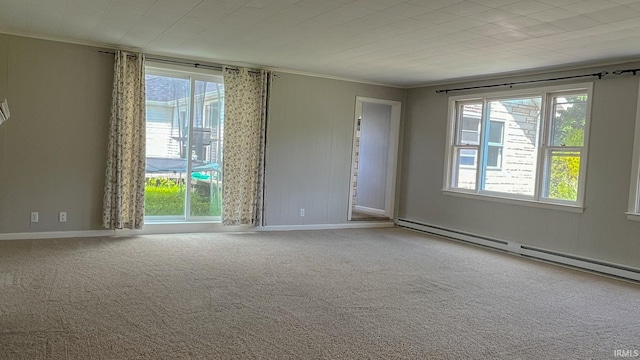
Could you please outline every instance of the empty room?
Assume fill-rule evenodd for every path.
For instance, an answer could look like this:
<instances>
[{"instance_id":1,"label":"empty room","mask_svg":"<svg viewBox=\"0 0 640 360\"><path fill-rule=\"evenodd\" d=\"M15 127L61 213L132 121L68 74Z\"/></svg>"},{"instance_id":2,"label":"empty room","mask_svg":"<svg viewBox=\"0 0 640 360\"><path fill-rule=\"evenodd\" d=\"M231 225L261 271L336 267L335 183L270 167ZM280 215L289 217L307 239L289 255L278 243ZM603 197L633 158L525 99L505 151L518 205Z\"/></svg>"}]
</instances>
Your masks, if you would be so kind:
<instances>
[{"instance_id":1,"label":"empty room","mask_svg":"<svg viewBox=\"0 0 640 360\"><path fill-rule=\"evenodd\" d=\"M607 359L640 358L640 0L0 0L0 359Z\"/></svg>"}]
</instances>

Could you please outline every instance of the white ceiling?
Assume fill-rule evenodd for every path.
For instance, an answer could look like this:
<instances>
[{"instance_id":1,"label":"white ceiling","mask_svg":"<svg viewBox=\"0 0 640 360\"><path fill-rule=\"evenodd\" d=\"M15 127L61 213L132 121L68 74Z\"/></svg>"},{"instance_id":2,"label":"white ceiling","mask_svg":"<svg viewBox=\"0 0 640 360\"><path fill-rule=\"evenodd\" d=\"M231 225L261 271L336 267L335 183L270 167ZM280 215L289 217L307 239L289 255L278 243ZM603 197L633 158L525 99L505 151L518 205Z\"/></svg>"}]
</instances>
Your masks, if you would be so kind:
<instances>
[{"instance_id":1,"label":"white ceiling","mask_svg":"<svg viewBox=\"0 0 640 360\"><path fill-rule=\"evenodd\" d=\"M129 48L140 48L143 52L222 62L244 63L406 86L522 70L627 58L640 55L640 0L172 0L0 0L0 32L49 37Z\"/></svg>"}]
</instances>

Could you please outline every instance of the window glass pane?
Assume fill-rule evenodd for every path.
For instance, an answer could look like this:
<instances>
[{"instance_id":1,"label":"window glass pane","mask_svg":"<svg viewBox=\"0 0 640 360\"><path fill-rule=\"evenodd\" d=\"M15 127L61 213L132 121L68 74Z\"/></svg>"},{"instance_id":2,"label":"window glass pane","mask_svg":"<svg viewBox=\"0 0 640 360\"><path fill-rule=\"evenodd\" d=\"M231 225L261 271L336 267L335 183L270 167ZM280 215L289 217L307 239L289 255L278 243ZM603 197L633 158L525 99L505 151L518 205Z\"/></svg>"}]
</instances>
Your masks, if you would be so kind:
<instances>
[{"instance_id":1,"label":"window glass pane","mask_svg":"<svg viewBox=\"0 0 640 360\"><path fill-rule=\"evenodd\" d=\"M498 144L503 144L504 123L496 121L490 121L489 132L489 137L488 141L489 143Z\"/></svg>"},{"instance_id":2,"label":"window glass pane","mask_svg":"<svg viewBox=\"0 0 640 360\"><path fill-rule=\"evenodd\" d=\"M463 130L478 132L480 124L480 119L466 116L463 116L462 127ZM466 106L463 108L468 109L469 106Z\"/></svg>"},{"instance_id":3,"label":"window glass pane","mask_svg":"<svg viewBox=\"0 0 640 360\"><path fill-rule=\"evenodd\" d=\"M186 79L164 76L151 75L147 74L145 78L146 84L146 172L145 195L145 216L154 216L163 215L184 216L185 202L185 181L187 170L187 139L189 131L190 81Z\"/></svg>"},{"instance_id":4,"label":"window glass pane","mask_svg":"<svg viewBox=\"0 0 640 360\"><path fill-rule=\"evenodd\" d=\"M551 127L550 146L584 146L584 135L587 111L587 94L581 94L579 95L561 95L553 97L553 107L551 117Z\"/></svg>"},{"instance_id":5,"label":"window glass pane","mask_svg":"<svg viewBox=\"0 0 640 360\"><path fill-rule=\"evenodd\" d=\"M460 118L458 144L475 145L479 145L480 131L480 124L482 112L482 104L478 103L479 104L464 104L459 107L459 114Z\"/></svg>"},{"instance_id":6,"label":"window glass pane","mask_svg":"<svg viewBox=\"0 0 640 360\"><path fill-rule=\"evenodd\" d=\"M538 96L501 100L496 100L488 102L490 126L495 129L489 133L490 140L498 140L498 135L502 132L502 141L495 141L496 145L502 143L502 147L486 145L486 166L488 170L484 172L484 190L527 196L534 196L538 158L537 145L542 97ZM491 167L500 167L496 169Z\"/></svg>"},{"instance_id":7,"label":"window glass pane","mask_svg":"<svg viewBox=\"0 0 640 360\"><path fill-rule=\"evenodd\" d=\"M477 150L467 149L461 149L460 152L460 165L475 166L476 164Z\"/></svg>"},{"instance_id":8,"label":"window glass pane","mask_svg":"<svg viewBox=\"0 0 640 360\"><path fill-rule=\"evenodd\" d=\"M487 157L487 166L490 167L501 167L502 163L501 159L502 151L502 147L500 146L488 146Z\"/></svg>"},{"instance_id":9,"label":"window glass pane","mask_svg":"<svg viewBox=\"0 0 640 360\"><path fill-rule=\"evenodd\" d=\"M456 154L455 172L452 187L467 189L476 189L476 183L477 165L476 167L478 153L477 149L457 149Z\"/></svg>"},{"instance_id":10,"label":"window glass pane","mask_svg":"<svg viewBox=\"0 0 640 360\"><path fill-rule=\"evenodd\" d=\"M546 190L544 195L546 198L573 201L577 201L578 195L578 189L580 169L580 152L549 151L547 159L547 169Z\"/></svg>"},{"instance_id":11,"label":"window glass pane","mask_svg":"<svg viewBox=\"0 0 640 360\"><path fill-rule=\"evenodd\" d=\"M193 133L191 153L192 166L191 183L191 216L221 216L222 164L223 118L223 84L215 82L195 81L194 100L195 100Z\"/></svg>"},{"instance_id":12,"label":"window glass pane","mask_svg":"<svg viewBox=\"0 0 640 360\"><path fill-rule=\"evenodd\" d=\"M461 144L473 145L477 145L479 142L479 132L477 131L462 130L461 137Z\"/></svg>"}]
</instances>

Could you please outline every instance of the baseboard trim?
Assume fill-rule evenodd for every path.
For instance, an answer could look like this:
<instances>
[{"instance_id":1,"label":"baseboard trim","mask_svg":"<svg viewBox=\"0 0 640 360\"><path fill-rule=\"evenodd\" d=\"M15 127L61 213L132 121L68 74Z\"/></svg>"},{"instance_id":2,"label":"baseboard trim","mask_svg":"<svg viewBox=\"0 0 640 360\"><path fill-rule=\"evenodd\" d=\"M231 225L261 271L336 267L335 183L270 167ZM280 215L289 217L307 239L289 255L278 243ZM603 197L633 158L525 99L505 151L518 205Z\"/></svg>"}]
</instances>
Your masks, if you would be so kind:
<instances>
[{"instance_id":1,"label":"baseboard trim","mask_svg":"<svg viewBox=\"0 0 640 360\"><path fill-rule=\"evenodd\" d=\"M64 238L91 237L110 237L114 235L114 230L91 230L89 231L64 231L42 232L9 233L0 234L0 241L7 240L34 240L41 239Z\"/></svg>"},{"instance_id":2,"label":"baseboard trim","mask_svg":"<svg viewBox=\"0 0 640 360\"><path fill-rule=\"evenodd\" d=\"M399 219L396 223L398 226L412 229L427 233L432 234L479 245L511 252L517 252L517 248L512 245L510 246L508 241L495 239L471 233L454 230L406 219Z\"/></svg>"},{"instance_id":3,"label":"baseboard trim","mask_svg":"<svg viewBox=\"0 0 640 360\"><path fill-rule=\"evenodd\" d=\"M385 210L378 209L356 205L354 207L355 210L371 215L375 215L386 216L386 214Z\"/></svg>"},{"instance_id":4,"label":"baseboard trim","mask_svg":"<svg viewBox=\"0 0 640 360\"><path fill-rule=\"evenodd\" d=\"M634 280L640 282L640 269L635 268L613 263L606 262L589 258L579 257L574 255L551 251L523 245L521 247L521 256L531 258L539 259L548 262L577 268L581 268L589 271L605 275Z\"/></svg>"},{"instance_id":5,"label":"baseboard trim","mask_svg":"<svg viewBox=\"0 0 640 360\"><path fill-rule=\"evenodd\" d=\"M313 230L348 229L359 228L375 228L396 227L393 221L364 221L362 222L356 222L340 224L316 224L294 225L277 225L257 227L249 226L224 226L219 223L159 223L145 224L142 230L119 229L115 230L67 231L41 232L10 233L0 234L0 241L7 240L29 240L63 238L92 237L126 237L140 235L186 233L195 233L210 232L214 233L235 232L260 231L280 231Z\"/></svg>"},{"instance_id":6,"label":"baseboard trim","mask_svg":"<svg viewBox=\"0 0 640 360\"><path fill-rule=\"evenodd\" d=\"M165 234L188 233L203 233L207 232L216 233L253 231L254 227L246 225L236 226L224 226L219 222L156 222L152 223L145 223L142 229L138 230L124 229L119 229L115 231L115 237L124 237L140 235Z\"/></svg>"},{"instance_id":7,"label":"baseboard trim","mask_svg":"<svg viewBox=\"0 0 640 360\"><path fill-rule=\"evenodd\" d=\"M471 243L494 249L505 251L515 255L561 266L567 267L616 278L640 282L640 269L594 259L549 250L487 237L432 225L412 220L402 219L398 219L397 226L439 236L459 241Z\"/></svg>"},{"instance_id":8,"label":"baseboard trim","mask_svg":"<svg viewBox=\"0 0 640 360\"><path fill-rule=\"evenodd\" d=\"M396 227L393 221L363 221L361 222L356 222L340 224L315 224L293 225L269 225L255 228L258 231L285 231L308 230L327 230L342 229L365 228L379 228Z\"/></svg>"}]
</instances>

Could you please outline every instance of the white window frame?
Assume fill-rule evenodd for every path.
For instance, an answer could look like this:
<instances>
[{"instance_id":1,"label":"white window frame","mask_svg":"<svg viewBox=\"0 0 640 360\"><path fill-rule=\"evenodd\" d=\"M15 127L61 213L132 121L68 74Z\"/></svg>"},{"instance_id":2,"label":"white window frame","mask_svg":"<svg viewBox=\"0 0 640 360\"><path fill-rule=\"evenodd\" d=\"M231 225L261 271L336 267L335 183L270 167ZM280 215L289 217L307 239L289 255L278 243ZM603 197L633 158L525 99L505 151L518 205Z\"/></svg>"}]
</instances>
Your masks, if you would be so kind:
<instances>
[{"instance_id":1,"label":"white window frame","mask_svg":"<svg viewBox=\"0 0 640 360\"><path fill-rule=\"evenodd\" d=\"M145 65L145 74L164 76L172 76L190 81L190 89L194 89L196 81L215 81L223 83L223 75L222 71L213 70L198 68L193 68L159 62L148 61ZM175 215L145 216L144 218L146 223L177 223L204 222L219 223L222 221L221 216L197 216L191 215L191 204L190 197L192 185L190 179L193 171L192 166L192 161L188 161L187 164L185 185L186 189L185 204L185 210L184 215L173 216ZM195 106L195 97L190 91L189 98L189 111L185 111L186 120L188 124L187 149L191 152L194 130L194 121L195 113L193 110Z\"/></svg>"},{"instance_id":2,"label":"white window frame","mask_svg":"<svg viewBox=\"0 0 640 360\"><path fill-rule=\"evenodd\" d=\"M634 141L631 169L630 188L629 194L628 211L626 212L628 220L640 221L640 93L639 93L636 114ZM640 80L639 82L639 90L640 92Z\"/></svg>"},{"instance_id":3,"label":"white window frame","mask_svg":"<svg viewBox=\"0 0 640 360\"><path fill-rule=\"evenodd\" d=\"M455 96L448 97L448 121L446 142L443 187L442 194L514 204L562 210L573 212L583 212L587 169L592 100L593 96L593 82L566 85L552 86L519 90L512 90ZM454 174L455 149L461 146L456 144L457 118L458 105L477 102L485 103L494 100L502 100L524 96L541 97L542 101L538 133L536 144L537 152L537 162L534 195L529 196L484 190L480 190L481 178L486 170L492 170L488 165L485 170L481 170L482 164L478 162L476 176L476 189L468 189L451 187ZM584 133L584 143L582 147L567 147L551 146L549 141L552 109L547 105L551 98L558 95L568 95L572 93L586 93L588 97L586 111L586 119ZM580 149L580 168L577 198L576 202L543 197L546 178L547 180L547 153L556 150L570 151ZM480 137L481 143L477 146L471 146L478 149L478 159L482 159L487 125L482 124ZM640 117L636 127L637 153L636 168L640 168ZM636 169L636 191L635 200L640 208L640 169ZM483 110L483 122L487 117L487 111L486 106ZM503 143L506 137L507 130L505 125Z\"/></svg>"}]
</instances>

